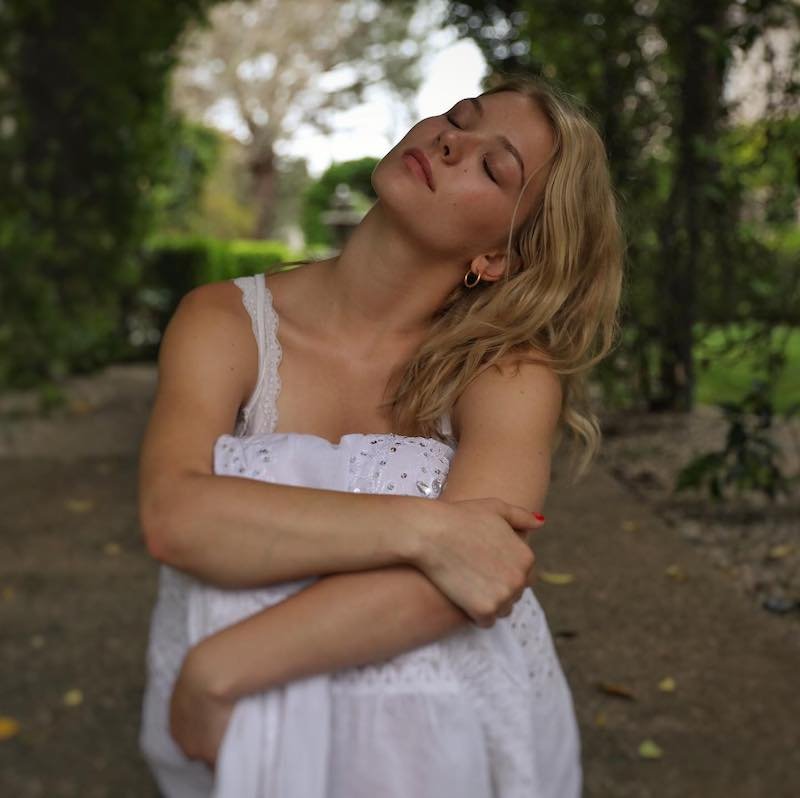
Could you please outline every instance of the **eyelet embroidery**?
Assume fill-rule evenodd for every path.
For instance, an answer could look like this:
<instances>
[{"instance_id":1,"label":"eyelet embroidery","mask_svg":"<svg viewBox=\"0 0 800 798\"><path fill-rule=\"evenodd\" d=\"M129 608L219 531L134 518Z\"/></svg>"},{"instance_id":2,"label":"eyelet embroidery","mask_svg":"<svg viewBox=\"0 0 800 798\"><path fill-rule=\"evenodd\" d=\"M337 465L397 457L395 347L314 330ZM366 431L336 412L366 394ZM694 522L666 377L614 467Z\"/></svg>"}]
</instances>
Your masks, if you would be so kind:
<instances>
[{"instance_id":1,"label":"eyelet embroidery","mask_svg":"<svg viewBox=\"0 0 800 798\"><path fill-rule=\"evenodd\" d=\"M521 698L520 687L541 703L562 699L561 687L553 683L560 673L557 658L544 615L532 591L527 590L508 618L498 619L493 630L464 629L452 636L383 662L331 673L332 690L426 693L442 694L453 691L474 705L483 722L489 747L504 755L507 766L522 769L531 762L528 749L508 759L510 752L504 748L510 723L524 734L530 705ZM208 634L277 603L316 580L301 580L260 589L220 591L162 564L157 603L153 613L148 650L148 687L152 685L151 707L158 703L158 723L168 722L162 714L190 642L189 602L206 598L204 623ZM456 446L438 440L390 435L376 435L368 441L357 438L351 454L346 456L348 484L353 493L381 492L437 498L445 483ZM237 423L234 437L272 434L277 424L276 400L281 386L277 369L282 358L271 294L267 291L263 329L258 331L257 277L236 280L243 292L243 301L259 338L260 378ZM224 465L219 471L263 477L281 458L281 448L262 439L256 443L220 441L215 454ZM511 635L518 641L520 658L513 670L493 652L492 644ZM425 460L414 460L420 452Z\"/></svg>"}]
</instances>

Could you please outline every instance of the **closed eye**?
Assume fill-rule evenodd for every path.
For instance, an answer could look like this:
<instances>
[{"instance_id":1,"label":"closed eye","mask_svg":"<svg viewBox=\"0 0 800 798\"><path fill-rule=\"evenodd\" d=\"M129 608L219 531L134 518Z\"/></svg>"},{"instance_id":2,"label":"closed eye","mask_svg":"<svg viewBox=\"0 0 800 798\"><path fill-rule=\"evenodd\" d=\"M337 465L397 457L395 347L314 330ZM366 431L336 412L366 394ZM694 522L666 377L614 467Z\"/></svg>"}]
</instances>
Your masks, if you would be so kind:
<instances>
[{"instance_id":1,"label":"closed eye","mask_svg":"<svg viewBox=\"0 0 800 798\"><path fill-rule=\"evenodd\" d=\"M484 156L483 163L484 170L493 182L497 184L498 182L490 170L488 166L487 160ZM458 129L463 129L454 119L450 113L444 115L448 122Z\"/></svg>"}]
</instances>

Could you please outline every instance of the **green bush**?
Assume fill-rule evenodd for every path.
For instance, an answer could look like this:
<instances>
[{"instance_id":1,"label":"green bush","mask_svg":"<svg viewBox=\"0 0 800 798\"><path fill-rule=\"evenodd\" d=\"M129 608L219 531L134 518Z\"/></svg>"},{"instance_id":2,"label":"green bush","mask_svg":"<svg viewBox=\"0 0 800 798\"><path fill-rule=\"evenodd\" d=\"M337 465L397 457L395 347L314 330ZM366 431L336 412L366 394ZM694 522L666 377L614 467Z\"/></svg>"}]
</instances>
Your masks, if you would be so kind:
<instances>
[{"instance_id":1,"label":"green bush","mask_svg":"<svg viewBox=\"0 0 800 798\"><path fill-rule=\"evenodd\" d=\"M138 359L154 357L161 335L181 298L192 289L200 285L252 274L280 269L281 264L303 258L302 254L294 252L281 242L256 240L237 240L229 241L191 236L171 236L151 239L143 250L141 261L141 276L127 307L126 320L131 351L130 356Z\"/></svg>"},{"instance_id":2,"label":"green bush","mask_svg":"<svg viewBox=\"0 0 800 798\"><path fill-rule=\"evenodd\" d=\"M213 0L184 0L178 3L148 0L137 4L135 14L124 0L89 0L77 4L41 0L0 4L0 164L0 349L0 390L48 387L70 374L90 372L129 353L123 322L139 285L138 251L158 215L176 211L199 180L196 169L185 174L184 190L168 198L158 188L174 173L180 127L168 106L168 78L178 56L177 44L188 22L203 20Z\"/></svg>"},{"instance_id":3,"label":"green bush","mask_svg":"<svg viewBox=\"0 0 800 798\"><path fill-rule=\"evenodd\" d=\"M721 501L728 498L728 490L742 496L749 492L762 494L774 502L780 495L790 496L800 481L800 474L787 474L782 465L782 451L774 439L773 423L776 415L773 400L774 386L763 380L755 380L745 397L740 401L719 403L729 424L724 449L702 453L685 465L678 474L674 488L675 492L706 487L712 501ZM800 410L800 403L795 402L786 415L790 419Z\"/></svg>"}]
</instances>

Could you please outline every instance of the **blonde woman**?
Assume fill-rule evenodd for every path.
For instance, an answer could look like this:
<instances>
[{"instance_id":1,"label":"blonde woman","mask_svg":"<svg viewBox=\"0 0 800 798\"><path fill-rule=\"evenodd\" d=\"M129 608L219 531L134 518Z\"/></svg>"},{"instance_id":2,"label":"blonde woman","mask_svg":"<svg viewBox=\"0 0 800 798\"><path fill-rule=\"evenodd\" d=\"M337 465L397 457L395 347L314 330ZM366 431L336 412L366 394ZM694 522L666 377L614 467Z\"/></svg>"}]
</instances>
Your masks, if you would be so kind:
<instances>
[{"instance_id":1,"label":"blonde woman","mask_svg":"<svg viewBox=\"0 0 800 798\"><path fill-rule=\"evenodd\" d=\"M423 119L381 160L371 178L378 199L337 257L285 271L203 286L185 296L166 330L159 358L159 387L141 454L140 517L150 553L163 564L151 631L141 745L164 796L178 798L577 798L581 790L580 744L572 700L541 608L529 586L533 569L532 532L542 525L552 454L565 430L584 446L579 474L598 448L600 432L586 400L586 375L614 344L622 277L622 241L604 148L594 128L570 98L540 80L511 78L475 98L462 99L445 114Z\"/></svg>"}]
</instances>

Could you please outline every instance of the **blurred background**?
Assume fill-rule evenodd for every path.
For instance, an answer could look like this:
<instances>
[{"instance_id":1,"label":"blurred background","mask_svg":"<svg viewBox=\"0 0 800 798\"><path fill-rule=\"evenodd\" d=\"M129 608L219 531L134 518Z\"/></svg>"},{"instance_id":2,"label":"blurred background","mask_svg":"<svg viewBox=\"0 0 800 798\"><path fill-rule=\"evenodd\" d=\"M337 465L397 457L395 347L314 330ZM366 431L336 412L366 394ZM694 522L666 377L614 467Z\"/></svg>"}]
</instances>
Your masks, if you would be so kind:
<instances>
[{"instance_id":1,"label":"blurred background","mask_svg":"<svg viewBox=\"0 0 800 798\"><path fill-rule=\"evenodd\" d=\"M335 253L375 199L369 180L374 166L414 123L488 87L501 72L543 74L587 104L606 143L628 241L622 336L616 351L593 374L593 394L604 431L603 450L584 485L568 486L557 461L551 498L559 541L542 541L540 591L573 688L585 737L587 796L792 796L800 794L797 724L787 711L800 645L800 5L794 0L542 0L479 2L436 0L142 0L134 5L120 0L8 0L0 4L0 558L0 627L4 672L0 686L0 781L6 795L151 795L153 788L135 748L146 629L157 574L138 537L135 492L137 450L155 387L155 361L162 332L180 297L194 286ZM609 563L620 581L595 578L609 539L618 547ZM743 684L758 690L758 701L742 702ZM675 675L682 666L688 690L675 692ZM642 664L641 651L671 665Z\"/></svg>"}]
</instances>

